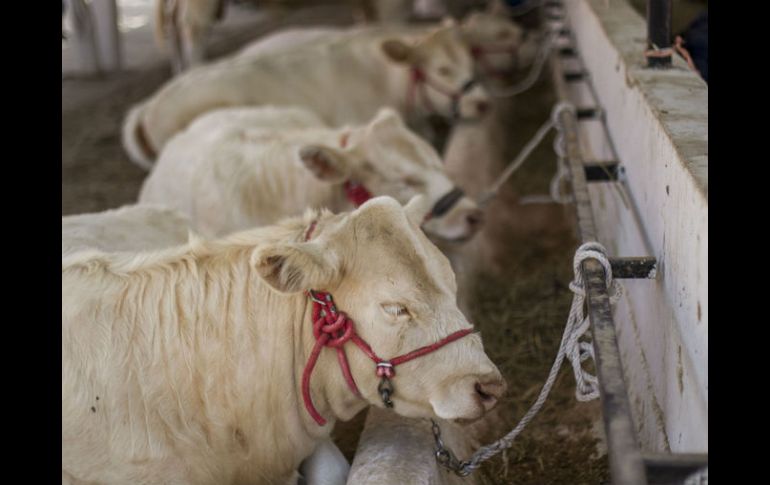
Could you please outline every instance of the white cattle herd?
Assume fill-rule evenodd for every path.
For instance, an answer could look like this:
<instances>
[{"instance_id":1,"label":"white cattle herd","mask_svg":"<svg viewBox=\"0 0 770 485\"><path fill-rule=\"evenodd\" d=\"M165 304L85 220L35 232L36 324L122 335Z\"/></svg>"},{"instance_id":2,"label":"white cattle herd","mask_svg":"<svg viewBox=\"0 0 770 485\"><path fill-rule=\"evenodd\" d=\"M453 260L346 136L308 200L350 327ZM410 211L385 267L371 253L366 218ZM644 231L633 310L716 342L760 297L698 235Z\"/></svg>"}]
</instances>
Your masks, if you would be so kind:
<instances>
[{"instance_id":1,"label":"white cattle herd","mask_svg":"<svg viewBox=\"0 0 770 485\"><path fill-rule=\"evenodd\" d=\"M517 25L501 16L478 12L460 23L449 20L430 27L390 26L292 29L263 38L233 56L184 71L128 112L123 127L123 144L131 160L150 170L136 204L107 212L62 217L62 482L68 484L177 484L298 483L346 483L349 465L329 437L336 420L349 420L367 406L390 408L400 416L467 421L479 419L497 403L507 385L484 351L480 337L457 306L457 283L448 258L434 245L440 241L459 244L472 238L483 224L482 211L447 174L442 155L424 138L429 115L467 123L482 118L492 105L483 82L484 75L516 67L508 54L530 48ZM160 2L159 17L178 27L183 13L194 16L190 3L216 11L221 2ZM199 17L191 31L169 29L172 42L200 37L210 25ZM202 62L201 50L192 49L177 70ZM497 48L481 55L485 41Z\"/></svg>"}]
</instances>

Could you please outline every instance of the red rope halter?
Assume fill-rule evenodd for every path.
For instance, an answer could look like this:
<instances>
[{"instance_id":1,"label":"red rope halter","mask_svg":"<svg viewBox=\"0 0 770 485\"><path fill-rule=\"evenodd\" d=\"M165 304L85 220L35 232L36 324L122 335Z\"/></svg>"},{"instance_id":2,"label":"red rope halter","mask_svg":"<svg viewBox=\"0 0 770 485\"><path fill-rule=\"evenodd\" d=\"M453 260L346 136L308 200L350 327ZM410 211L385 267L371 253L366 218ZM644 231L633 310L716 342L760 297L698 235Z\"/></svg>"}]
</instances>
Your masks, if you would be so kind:
<instances>
[{"instance_id":1,"label":"red rope halter","mask_svg":"<svg viewBox=\"0 0 770 485\"><path fill-rule=\"evenodd\" d=\"M343 186L347 199L356 209L374 196L361 184L352 180L347 180ZM341 134L339 142L342 149L346 147L350 136L349 132Z\"/></svg>"},{"instance_id":2,"label":"red rope halter","mask_svg":"<svg viewBox=\"0 0 770 485\"><path fill-rule=\"evenodd\" d=\"M321 351L325 346L336 350L340 369L351 391L357 396L362 397L351 372L343 345L350 340L376 364L375 373L381 380L378 390L386 406L391 408L393 404L390 398L394 390L390 381L396 374L394 367L432 352L471 333L472 328L457 331L434 343L388 360L383 359L377 355L367 343L356 334L353 321L343 312L337 310L330 293L309 290L305 293L313 302L312 315L314 336L316 341L303 371L302 380L302 392L304 404L308 412L321 427L327 423L314 406L310 393L310 378ZM314 221L306 231L305 239L309 241L318 221Z\"/></svg>"},{"instance_id":3,"label":"red rope halter","mask_svg":"<svg viewBox=\"0 0 770 485\"><path fill-rule=\"evenodd\" d=\"M372 198L372 194L360 183L349 180L343 184L347 199L357 208L368 200Z\"/></svg>"}]
</instances>

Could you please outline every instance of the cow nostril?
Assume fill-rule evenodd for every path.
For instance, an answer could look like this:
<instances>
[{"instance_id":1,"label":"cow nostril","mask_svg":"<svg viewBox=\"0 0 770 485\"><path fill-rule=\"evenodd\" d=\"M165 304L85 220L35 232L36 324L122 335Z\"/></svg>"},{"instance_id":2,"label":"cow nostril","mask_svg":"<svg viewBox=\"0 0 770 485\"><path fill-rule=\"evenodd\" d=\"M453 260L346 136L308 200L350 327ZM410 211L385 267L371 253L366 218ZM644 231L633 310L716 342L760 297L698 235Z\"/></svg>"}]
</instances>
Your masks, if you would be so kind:
<instances>
[{"instance_id":1,"label":"cow nostril","mask_svg":"<svg viewBox=\"0 0 770 485\"><path fill-rule=\"evenodd\" d=\"M466 216L466 220L469 226L476 227L480 225L483 221L483 213L480 211L474 211Z\"/></svg>"},{"instance_id":2,"label":"cow nostril","mask_svg":"<svg viewBox=\"0 0 770 485\"><path fill-rule=\"evenodd\" d=\"M477 382L475 385L475 389L478 395L481 397L482 401L487 401L494 400L497 398L485 391L481 383Z\"/></svg>"},{"instance_id":3,"label":"cow nostril","mask_svg":"<svg viewBox=\"0 0 770 485\"><path fill-rule=\"evenodd\" d=\"M476 104L477 111L481 114L484 114L489 108L489 104L485 101L477 101Z\"/></svg>"}]
</instances>

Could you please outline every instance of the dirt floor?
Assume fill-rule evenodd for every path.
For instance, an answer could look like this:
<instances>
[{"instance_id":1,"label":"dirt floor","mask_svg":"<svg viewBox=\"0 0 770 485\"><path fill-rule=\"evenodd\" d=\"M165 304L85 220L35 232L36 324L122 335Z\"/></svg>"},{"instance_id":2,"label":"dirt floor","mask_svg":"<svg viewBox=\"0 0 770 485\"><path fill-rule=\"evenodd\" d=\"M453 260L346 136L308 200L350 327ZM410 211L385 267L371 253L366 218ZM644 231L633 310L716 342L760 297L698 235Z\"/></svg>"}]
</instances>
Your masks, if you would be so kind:
<instances>
[{"instance_id":1,"label":"dirt floor","mask_svg":"<svg viewBox=\"0 0 770 485\"><path fill-rule=\"evenodd\" d=\"M563 330L571 300L568 284L571 279L571 257L578 244L571 231L563 230L548 240L503 228L500 232L508 249L500 260L500 272L478 275L471 299L470 318L481 332L488 353L504 374L510 388L500 406L500 414L505 422L505 429L496 429L490 440L507 433L535 400L553 361ZM104 78L68 77L62 81L62 215L103 210L134 202L145 173L126 158L120 143L120 123L129 106L157 89L170 75L165 62ZM574 397L574 380L570 368L564 367L544 408L508 451L487 463L480 471L481 482L527 485L560 484L600 484L608 481L608 465L603 445L599 403L578 403ZM291 11L278 10L246 31L222 38L210 48L214 55L226 54L267 31L284 26L317 23L345 24L351 21L350 9L343 5ZM547 117L554 102L551 86L545 80L519 99L508 122L511 136L509 149L511 159ZM547 193L548 183L556 167L550 136L504 189L510 194ZM352 458L364 417L363 413L351 422L340 424L335 432L336 440L348 458Z\"/></svg>"}]
</instances>

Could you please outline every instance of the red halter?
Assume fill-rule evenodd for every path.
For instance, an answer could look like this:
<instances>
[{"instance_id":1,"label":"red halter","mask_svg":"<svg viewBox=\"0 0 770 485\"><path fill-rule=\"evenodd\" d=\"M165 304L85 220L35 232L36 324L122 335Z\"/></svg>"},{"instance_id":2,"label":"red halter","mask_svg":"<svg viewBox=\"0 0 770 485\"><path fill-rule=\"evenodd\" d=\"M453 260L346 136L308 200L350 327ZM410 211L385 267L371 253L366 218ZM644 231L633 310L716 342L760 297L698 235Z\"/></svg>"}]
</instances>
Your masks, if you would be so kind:
<instances>
[{"instance_id":1,"label":"red halter","mask_svg":"<svg viewBox=\"0 0 770 485\"><path fill-rule=\"evenodd\" d=\"M343 185L347 198L351 204L353 204L356 208L372 198L372 194L360 183L348 180Z\"/></svg>"},{"instance_id":2,"label":"red halter","mask_svg":"<svg viewBox=\"0 0 770 485\"><path fill-rule=\"evenodd\" d=\"M347 199L354 207L358 207L373 197L371 193L361 184L352 180L348 180L343 185ZM346 148L350 134L349 132L341 134L339 142L341 148Z\"/></svg>"},{"instance_id":3,"label":"red halter","mask_svg":"<svg viewBox=\"0 0 770 485\"><path fill-rule=\"evenodd\" d=\"M322 427L327 421L322 417L313 404L310 393L310 377L322 349L327 346L336 350L341 371L351 391L357 396L361 396L351 372L344 348L344 344L351 341L360 349L376 364L375 371L377 376L382 379L377 389L386 407L393 407L391 398L394 389L390 381L396 374L395 370L396 366L432 352L471 333L472 328L457 331L435 343L387 360L380 358L367 343L356 334L353 321L343 312L337 310L331 294L309 290L305 293L313 302L312 316L313 324L313 334L316 340L303 372L302 379L302 393L305 407L313 419ZM306 232L305 239L309 241L318 221L314 221Z\"/></svg>"}]
</instances>

